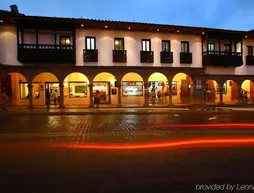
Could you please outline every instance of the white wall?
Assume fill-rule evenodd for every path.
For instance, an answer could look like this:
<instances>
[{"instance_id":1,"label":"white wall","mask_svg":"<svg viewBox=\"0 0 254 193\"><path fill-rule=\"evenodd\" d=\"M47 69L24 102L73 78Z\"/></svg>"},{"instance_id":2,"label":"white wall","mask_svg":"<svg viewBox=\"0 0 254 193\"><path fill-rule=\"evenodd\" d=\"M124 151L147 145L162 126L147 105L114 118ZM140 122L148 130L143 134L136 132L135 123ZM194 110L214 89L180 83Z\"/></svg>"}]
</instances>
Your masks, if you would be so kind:
<instances>
[{"instance_id":1,"label":"white wall","mask_svg":"<svg viewBox=\"0 0 254 193\"><path fill-rule=\"evenodd\" d=\"M197 36L176 34L163 34L158 32L156 33L141 32L121 31L99 30L94 30L76 29L76 35L77 65L82 66L88 65L91 66L95 65L96 66L147 66L162 66L185 67L202 67L201 58L201 37ZM85 47L85 36L96 36L96 46L98 50L99 54L98 63L83 63L83 50ZM114 37L123 37L125 42L125 50L127 50L127 63L112 63L112 51L114 48ZM141 39L151 39L151 47L154 52L154 64L144 63L140 63ZM174 64L160 64L160 52L162 48L162 40L171 40L171 50L174 55ZM193 58L193 64L180 64L180 57L179 55L181 51L181 41L189 41L190 45L190 52L192 52Z\"/></svg>"}]
</instances>

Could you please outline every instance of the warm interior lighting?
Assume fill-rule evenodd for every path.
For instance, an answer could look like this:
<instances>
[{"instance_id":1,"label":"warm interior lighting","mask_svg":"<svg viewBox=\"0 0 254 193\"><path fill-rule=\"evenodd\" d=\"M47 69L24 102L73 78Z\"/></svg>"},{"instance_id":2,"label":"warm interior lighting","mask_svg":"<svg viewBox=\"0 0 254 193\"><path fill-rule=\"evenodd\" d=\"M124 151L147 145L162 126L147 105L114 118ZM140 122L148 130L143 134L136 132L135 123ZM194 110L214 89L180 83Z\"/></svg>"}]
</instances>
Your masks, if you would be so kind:
<instances>
[{"instance_id":1,"label":"warm interior lighting","mask_svg":"<svg viewBox=\"0 0 254 193\"><path fill-rule=\"evenodd\" d=\"M84 27L83 23L82 25L81 23L81 27Z\"/></svg>"},{"instance_id":2,"label":"warm interior lighting","mask_svg":"<svg viewBox=\"0 0 254 193\"><path fill-rule=\"evenodd\" d=\"M70 44L70 39L66 39L66 45Z\"/></svg>"},{"instance_id":3,"label":"warm interior lighting","mask_svg":"<svg viewBox=\"0 0 254 193\"><path fill-rule=\"evenodd\" d=\"M107 24L105 27L106 28L108 28Z\"/></svg>"},{"instance_id":4,"label":"warm interior lighting","mask_svg":"<svg viewBox=\"0 0 254 193\"><path fill-rule=\"evenodd\" d=\"M115 45L119 45L119 41L115 41Z\"/></svg>"}]
</instances>

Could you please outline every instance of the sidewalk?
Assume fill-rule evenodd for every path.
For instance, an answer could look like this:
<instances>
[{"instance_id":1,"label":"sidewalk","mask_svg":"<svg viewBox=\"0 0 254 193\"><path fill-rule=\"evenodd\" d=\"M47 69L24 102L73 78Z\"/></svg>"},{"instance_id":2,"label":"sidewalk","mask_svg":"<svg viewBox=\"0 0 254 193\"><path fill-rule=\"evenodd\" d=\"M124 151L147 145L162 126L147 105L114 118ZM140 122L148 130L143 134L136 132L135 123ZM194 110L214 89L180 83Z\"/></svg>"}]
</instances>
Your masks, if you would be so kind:
<instances>
[{"instance_id":1,"label":"sidewalk","mask_svg":"<svg viewBox=\"0 0 254 193\"><path fill-rule=\"evenodd\" d=\"M190 110L190 109L186 107L181 107L183 108L177 107L167 108L163 107L165 108L100 108L96 109L96 108L73 109L60 109L56 108L48 109L37 109L15 108L11 108L7 111L0 111L0 116L11 115L20 115L18 116L27 115L96 115L123 114L138 114L136 115L143 114L184 114L188 113L203 114L210 114L233 113L254 113L254 108L245 108L235 107L233 108L227 107L209 108L204 110L196 109Z\"/></svg>"}]
</instances>

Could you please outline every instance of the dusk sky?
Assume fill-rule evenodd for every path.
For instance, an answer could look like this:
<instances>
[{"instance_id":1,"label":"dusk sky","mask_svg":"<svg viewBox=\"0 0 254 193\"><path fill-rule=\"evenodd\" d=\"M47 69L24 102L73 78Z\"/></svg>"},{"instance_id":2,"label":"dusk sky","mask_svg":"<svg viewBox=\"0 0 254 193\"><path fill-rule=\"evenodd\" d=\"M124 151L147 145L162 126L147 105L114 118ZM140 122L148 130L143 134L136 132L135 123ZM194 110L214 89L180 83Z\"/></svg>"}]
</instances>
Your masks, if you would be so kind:
<instances>
[{"instance_id":1,"label":"dusk sky","mask_svg":"<svg viewBox=\"0 0 254 193\"><path fill-rule=\"evenodd\" d=\"M207 27L229 29L247 30L254 29L254 0L121 0L123 1L117 0L0 0L0 9L9 10L9 6L12 4L18 5L19 11L27 15L54 16L63 17L88 18L95 19L112 20L133 21L155 23L181 25Z\"/></svg>"}]
</instances>

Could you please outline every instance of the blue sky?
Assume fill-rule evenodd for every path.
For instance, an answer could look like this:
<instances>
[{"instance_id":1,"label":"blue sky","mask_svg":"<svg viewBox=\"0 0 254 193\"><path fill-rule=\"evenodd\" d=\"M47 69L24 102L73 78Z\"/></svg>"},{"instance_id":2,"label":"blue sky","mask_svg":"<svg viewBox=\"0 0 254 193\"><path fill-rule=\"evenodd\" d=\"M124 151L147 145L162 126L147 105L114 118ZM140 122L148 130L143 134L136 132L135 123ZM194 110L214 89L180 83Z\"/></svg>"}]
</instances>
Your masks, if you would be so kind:
<instances>
[{"instance_id":1,"label":"blue sky","mask_svg":"<svg viewBox=\"0 0 254 193\"><path fill-rule=\"evenodd\" d=\"M121 0L123 1L117 0L0 0L0 9L9 10L9 5L14 4L18 5L19 11L27 15L55 16L64 17L86 18L112 20L134 21L167 24L194 26L220 28L226 29L247 30L254 29L254 0Z\"/></svg>"}]
</instances>

